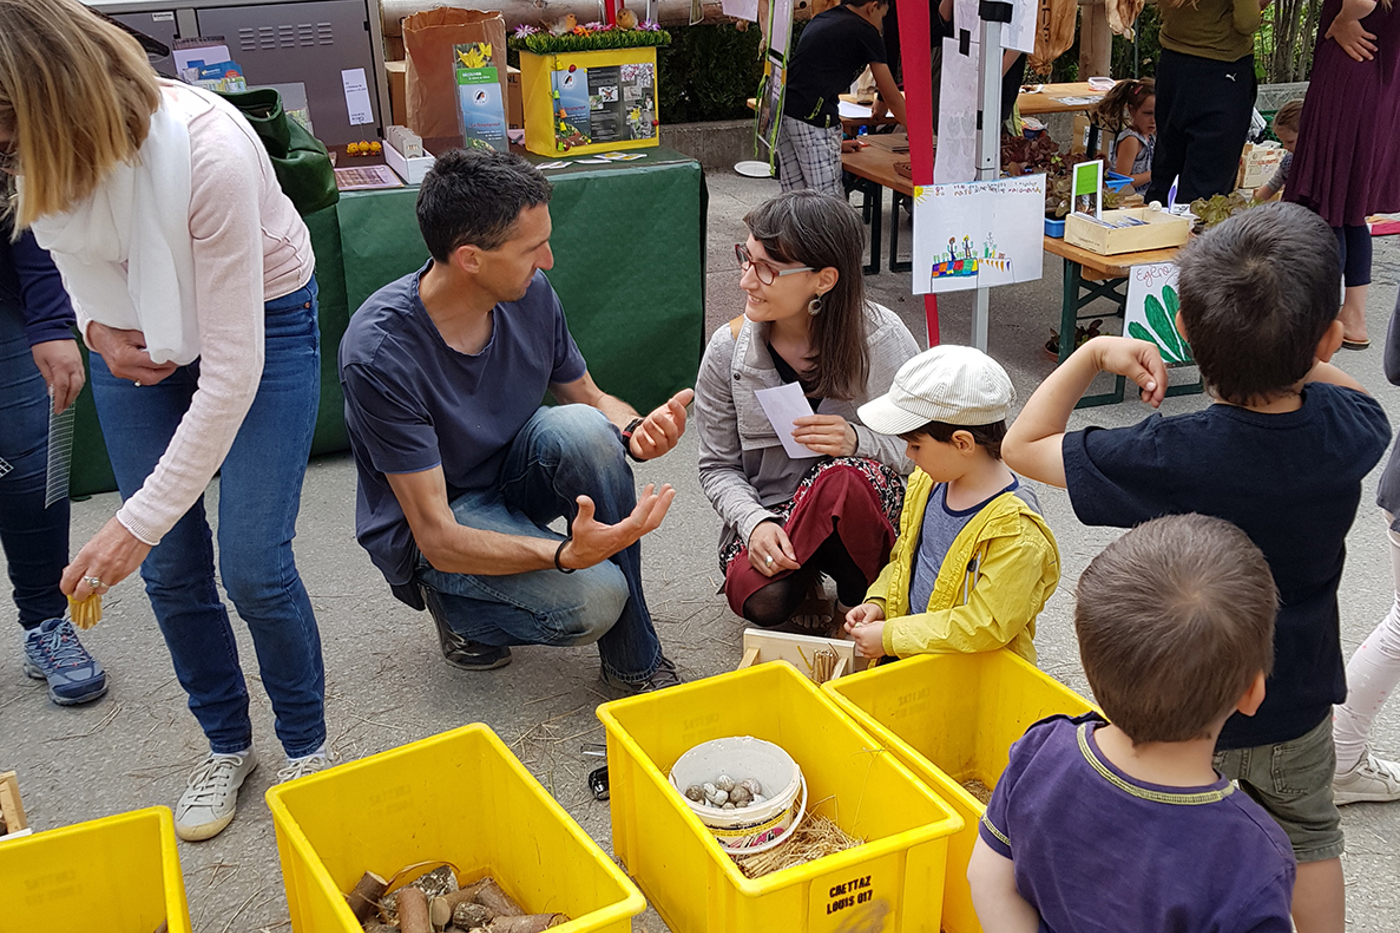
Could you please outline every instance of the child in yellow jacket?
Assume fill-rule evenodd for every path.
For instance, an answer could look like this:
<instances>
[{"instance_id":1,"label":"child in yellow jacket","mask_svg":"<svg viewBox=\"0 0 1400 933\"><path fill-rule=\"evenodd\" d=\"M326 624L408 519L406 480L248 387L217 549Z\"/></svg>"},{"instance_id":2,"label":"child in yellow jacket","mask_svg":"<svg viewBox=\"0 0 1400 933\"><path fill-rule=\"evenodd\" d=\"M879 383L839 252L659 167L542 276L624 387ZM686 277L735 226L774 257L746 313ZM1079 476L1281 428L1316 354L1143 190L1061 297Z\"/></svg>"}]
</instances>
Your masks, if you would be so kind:
<instances>
[{"instance_id":1,"label":"child in yellow jacket","mask_svg":"<svg viewBox=\"0 0 1400 933\"><path fill-rule=\"evenodd\" d=\"M901 437L908 446L907 455L918 467L909 480L897 538L889 562L867 592L866 601L848 612L845 627L863 657L906 656L923 653L988 651L1006 647L1034 664L1036 657L1033 641L1035 619L1059 583L1059 549L1034 497L1000 459L1000 443L1006 432L1006 415L1016 395L1006 372L996 361L974 348L950 345L931 348L902 365L888 394L859 408L860 420L875 431Z\"/></svg>"}]
</instances>

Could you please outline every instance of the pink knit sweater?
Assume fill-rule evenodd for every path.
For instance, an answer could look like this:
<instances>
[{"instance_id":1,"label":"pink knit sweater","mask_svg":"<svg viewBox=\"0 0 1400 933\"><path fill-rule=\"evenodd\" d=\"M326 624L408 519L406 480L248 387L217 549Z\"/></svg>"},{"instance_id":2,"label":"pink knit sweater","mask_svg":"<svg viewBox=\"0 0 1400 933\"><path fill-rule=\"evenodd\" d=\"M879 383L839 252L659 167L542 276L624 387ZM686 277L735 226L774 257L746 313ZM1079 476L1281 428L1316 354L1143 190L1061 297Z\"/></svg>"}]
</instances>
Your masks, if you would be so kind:
<instances>
[{"instance_id":1,"label":"pink knit sweater","mask_svg":"<svg viewBox=\"0 0 1400 933\"><path fill-rule=\"evenodd\" d=\"M264 302L290 294L308 283L315 269L308 229L278 185L270 160L250 127L220 110L210 109L190 121L192 191L188 226L193 241L200 348L200 373L191 404L154 471L117 512L117 518L136 538L154 546L200 497L224 460L256 395L264 364ZM78 308L80 330L85 336L91 319Z\"/></svg>"}]
</instances>

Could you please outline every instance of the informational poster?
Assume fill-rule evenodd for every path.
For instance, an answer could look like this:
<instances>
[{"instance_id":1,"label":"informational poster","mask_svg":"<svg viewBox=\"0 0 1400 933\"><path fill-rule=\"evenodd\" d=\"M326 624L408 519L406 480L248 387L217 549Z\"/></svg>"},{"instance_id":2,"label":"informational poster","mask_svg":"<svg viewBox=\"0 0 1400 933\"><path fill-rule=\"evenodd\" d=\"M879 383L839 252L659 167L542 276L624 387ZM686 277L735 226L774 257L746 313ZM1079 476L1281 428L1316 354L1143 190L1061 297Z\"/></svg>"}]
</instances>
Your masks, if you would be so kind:
<instances>
[{"instance_id":1,"label":"informational poster","mask_svg":"<svg viewBox=\"0 0 1400 933\"><path fill-rule=\"evenodd\" d=\"M374 120L365 68L342 69L342 81L349 122L352 126L371 124Z\"/></svg>"},{"instance_id":2,"label":"informational poster","mask_svg":"<svg viewBox=\"0 0 1400 933\"><path fill-rule=\"evenodd\" d=\"M934 182L941 185L972 181L976 177L977 123L980 43L970 40L965 44L960 44L959 39L944 37L943 45L936 158L934 164Z\"/></svg>"},{"instance_id":3,"label":"informational poster","mask_svg":"<svg viewBox=\"0 0 1400 933\"><path fill-rule=\"evenodd\" d=\"M1179 270L1174 262L1134 265L1129 278L1124 323L1124 335L1153 343L1158 347L1163 359L1169 365L1193 362L1193 358L1188 344L1177 328L1176 319L1179 308L1177 279Z\"/></svg>"},{"instance_id":4,"label":"informational poster","mask_svg":"<svg viewBox=\"0 0 1400 933\"><path fill-rule=\"evenodd\" d=\"M759 159L766 159L771 167L776 163L776 152L785 92L785 86L793 16L793 0L772 0L769 11L768 45L764 57L764 75L756 97L755 154Z\"/></svg>"},{"instance_id":5,"label":"informational poster","mask_svg":"<svg viewBox=\"0 0 1400 933\"><path fill-rule=\"evenodd\" d=\"M478 42L454 45L454 74L458 93L460 121L465 146L508 151L506 114L497 67L491 66L492 52L491 44Z\"/></svg>"},{"instance_id":6,"label":"informational poster","mask_svg":"<svg viewBox=\"0 0 1400 933\"><path fill-rule=\"evenodd\" d=\"M1013 8L1011 21L1003 26L1002 35L1002 46L1006 49L1029 53L1034 52L1039 6L1038 0L1011 0Z\"/></svg>"},{"instance_id":7,"label":"informational poster","mask_svg":"<svg viewBox=\"0 0 1400 933\"><path fill-rule=\"evenodd\" d=\"M988 181L916 187L913 229L913 293L920 294L950 292L1036 280L1041 277L1045 186L1044 174Z\"/></svg>"},{"instance_id":8,"label":"informational poster","mask_svg":"<svg viewBox=\"0 0 1400 933\"><path fill-rule=\"evenodd\" d=\"M571 146L612 143L653 138L656 133L656 91L655 68L649 61L601 67L562 69L552 74L553 89L557 92L556 134L560 141Z\"/></svg>"}]
</instances>

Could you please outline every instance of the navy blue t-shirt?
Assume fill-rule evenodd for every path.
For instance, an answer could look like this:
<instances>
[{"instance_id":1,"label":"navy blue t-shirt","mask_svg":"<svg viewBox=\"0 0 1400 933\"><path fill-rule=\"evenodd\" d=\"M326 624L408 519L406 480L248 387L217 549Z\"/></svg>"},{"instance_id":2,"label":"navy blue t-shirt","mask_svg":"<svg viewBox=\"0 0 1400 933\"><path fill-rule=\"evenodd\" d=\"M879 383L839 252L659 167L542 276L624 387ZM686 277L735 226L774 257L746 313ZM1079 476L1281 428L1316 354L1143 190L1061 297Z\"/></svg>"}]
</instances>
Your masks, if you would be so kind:
<instances>
[{"instance_id":1,"label":"navy blue t-shirt","mask_svg":"<svg viewBox=\"0 0 1400 933\"><path fill-rule=\"evenodd\" d=\"M1123 931L1177 931L1193 933L1290 933L1295 861L1287 836L1263 808L1224 778L1203 787L1172 787L1145 783L1128 776L1104 757L1093 736L1104 720L1093 712L1074 719L1055 715L1032 725L1012 747L1008 766L997 783L979 827L980 838L997 853L1013 861L1017 891L1041 914L1040 930L1056 933L1119 933Z\"/></svg>"},{"instance_id":2,"label":"navy blue t-shirt","mask_svg":"<svg viewBox=\"0 0 1400 933\"><path fill-rule=\"evenodd\" d=\"M1281 597L1275 632L1275 660L1264 703L1253 718L1236 714L1226 723L1218 744L1223 749L1269 745L1296 739L1318 725L1346 695L1345 672L1340 645L1337 594L1345 558L1345 537L1357 513L1362 481L1385 452L1391 430L1381 405L1362 392L1322 383L1305 385L1299 410L1267 415L1218 402L1199 412L1166 418L1154 415L1131 427L1112 429L1093 428L1067 434L1062 444L1068 493L1078 518L1086 524L1128 528L1160 516L1194 512L1222 518L1242 528L1267 558Z\"/></svg>"},{"instance_id":3,"label":"navy blue t-shirt","mask_svg":"<svg viewBox=\"0 0 1400 933\"><path fill-rule=\"evenodd\" d=\"M469 490L494 487L512 441L543 401L549 384L574 382L586 373L586 364L568 329L560 302L543 272L537 272L522 300L497 304L492 311L492 335L483 350L471 356L449 348L419 298L419 279L427 267L388 284L369 297L352 318L339 348L340 378L345 397L346 420L358 473L356 536L392 586L407 583L412 575L416 551L409 526L384 474L421 472L442 465L450 500Z\"/></svg>"}]
</instances>

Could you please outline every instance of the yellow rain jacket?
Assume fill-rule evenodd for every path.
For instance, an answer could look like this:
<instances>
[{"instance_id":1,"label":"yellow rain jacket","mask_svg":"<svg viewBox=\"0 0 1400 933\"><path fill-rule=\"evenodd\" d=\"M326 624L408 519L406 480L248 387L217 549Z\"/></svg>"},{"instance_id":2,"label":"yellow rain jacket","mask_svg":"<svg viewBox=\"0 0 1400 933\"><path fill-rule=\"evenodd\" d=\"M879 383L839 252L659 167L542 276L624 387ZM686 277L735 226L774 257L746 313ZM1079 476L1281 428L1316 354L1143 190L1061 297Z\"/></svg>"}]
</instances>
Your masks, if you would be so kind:
<instances>
[{"instance_id":1,"label":"yellow rain jacket","mask_svg":"<svg viewBox=\"0 0 1400 933\"><path fill-rule=\"evenodd\" d=\"M867 592L866 601L882 606L886 619L883 635L885 653L899 657L925 653L974 653L1007 647L1031 663L1037 661L1033 640L1036 617L1057 586L1060 574L1059 552L1053 534L1044 520L1011 491L997 496L970 520L954 540L942 564L926 612L912 612L908 602L914 555L918 550L925 511L935 484L922 470L915 470L909 481L900 522L900 531L889 561Z\"/></svg>"}]
</instances>

